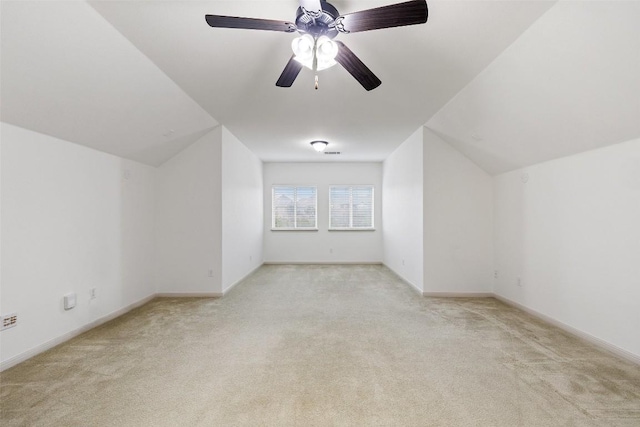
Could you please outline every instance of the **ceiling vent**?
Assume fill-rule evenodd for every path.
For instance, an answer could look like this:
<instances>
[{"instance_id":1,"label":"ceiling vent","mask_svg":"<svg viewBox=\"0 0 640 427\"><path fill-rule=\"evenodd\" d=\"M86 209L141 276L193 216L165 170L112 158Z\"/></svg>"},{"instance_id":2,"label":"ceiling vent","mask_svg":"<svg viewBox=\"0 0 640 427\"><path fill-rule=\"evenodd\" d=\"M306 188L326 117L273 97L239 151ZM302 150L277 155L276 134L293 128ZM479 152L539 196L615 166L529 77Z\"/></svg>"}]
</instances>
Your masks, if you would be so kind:
<instances>
[{"instance_id":1,"label":"ceiling vent","mask_svg":"<svg viewBox=\"0 0 640 427\"><path fill-rule=\"evenodd\" d=\"M337 151L325 151L324 154L329 155L338 155L342 153L338 151Z\"/></svg>"}]
</instances>

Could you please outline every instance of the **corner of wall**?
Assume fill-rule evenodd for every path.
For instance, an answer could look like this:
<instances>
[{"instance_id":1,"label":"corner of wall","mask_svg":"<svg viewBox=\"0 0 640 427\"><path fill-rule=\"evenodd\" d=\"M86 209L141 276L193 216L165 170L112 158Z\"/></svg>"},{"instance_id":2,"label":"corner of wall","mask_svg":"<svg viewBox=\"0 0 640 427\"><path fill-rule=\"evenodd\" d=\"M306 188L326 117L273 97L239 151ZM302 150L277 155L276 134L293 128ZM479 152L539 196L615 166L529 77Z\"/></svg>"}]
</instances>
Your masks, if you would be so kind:
<instances>
[{"instance_id":1,"label":"corner of wall","mask_svg":"<svg viewBox=\"0 0 640 427\"><path fill-rule=\"evenodd\" d=\"M424 288L426 292L438 292L471 294L493 292L493 195L493 189L491 176L460 152L427 128L423 128L424 162L423 188L424 206L423 228L424 236Z\"/></svg>"},{"instance_id":2,"label":"corner of wall","mask_svg":"<svg viewBox=\"0 0 640 427\"><path fill-rule=\"evenodd\" d=\"M262 161L225 127L221 125L220 206L220 238L221 284L223 294L262 264L263 254L263 180Z\"/></svg>"},{"instance_id":3,"label":"corner of wall","mask_svg":"<svg viewBox=\"0 0 640 427\"><path fill-rule=\"evenodd\" d=\"M423 149L424 127L422 126L417 129L384 160L382 167L383 180L382 215L384 219L383 238L383 263L392 271L422 293L424 286L423 230L423 178L424 170Z\"/></svg>"},{"instance_id":4,"label":"corner of wall","mask_svg":"<svg viewBox=\"0 0 640 427\"><path fill-rule=\"evenodd\" d=\"M222 293L221 274L221 179L222 127L218 126L159 167L158 172L156 214L157 221L156 232L156 280L159 293Z\"/></svg>"}]
</instances>

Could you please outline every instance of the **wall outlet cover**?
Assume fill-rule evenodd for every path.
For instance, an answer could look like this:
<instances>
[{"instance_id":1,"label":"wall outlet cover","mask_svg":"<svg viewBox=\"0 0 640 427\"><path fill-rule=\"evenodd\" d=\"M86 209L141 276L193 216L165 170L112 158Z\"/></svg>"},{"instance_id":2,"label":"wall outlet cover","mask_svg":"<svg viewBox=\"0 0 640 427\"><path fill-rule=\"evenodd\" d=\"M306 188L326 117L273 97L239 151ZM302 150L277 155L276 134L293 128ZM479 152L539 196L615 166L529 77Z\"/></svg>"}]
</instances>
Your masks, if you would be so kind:
<instances>
[{"instance_id":1,"label":"wall outlet cover","mask_svg":"<svg viewBox=\"0 0 640 427\"><path fill-rule=\"evenodd\" d=\"M69 310L75 307L77 298L76 293L71 293L64 295L64 308L65 310Z\"/></svg>"}]
</instances>

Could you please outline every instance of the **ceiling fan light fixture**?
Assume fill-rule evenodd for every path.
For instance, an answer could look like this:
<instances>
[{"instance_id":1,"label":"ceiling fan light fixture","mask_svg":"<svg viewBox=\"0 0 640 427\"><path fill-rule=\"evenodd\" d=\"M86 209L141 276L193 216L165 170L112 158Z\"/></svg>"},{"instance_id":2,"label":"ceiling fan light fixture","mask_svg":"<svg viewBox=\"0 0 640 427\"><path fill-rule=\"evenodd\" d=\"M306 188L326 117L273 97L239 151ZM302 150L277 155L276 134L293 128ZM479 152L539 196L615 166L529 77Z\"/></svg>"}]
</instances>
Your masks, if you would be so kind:
<instances>
[{"instance_id":1,"label":"ceiling fan light fixture","mask_svg":"<svg viewBox=\"0 0 640 427\"><path fill-rule=\"evenodd\" d=\"M313 141L310 143L312 147L313 147L315 151L320 152L324 151L327 146L328 146L328 142L327 141L315 140L317 141Z\"/></svg>"},{"instance_id":2,"label":"ceiling fan light fixture","mask_svg":"<svg viewBox=\"0 0 640 427\"><path fill-rule=\"evenodd\" d=\"M318 57L317 66L317 71L321 71L331 67L337 64L337 63L334 59L326 60L320 60ZM303 59L295 55L294 59L301 64L307 68L313 71L313 59Z\"/></svg>"},{"instance_id":3,"label":"ceiling fan light fixture","mask_svg":"<svg viewBox=\"0 0 640 427\"><path fill-rule=\"evenodd\" d=\"M377 88L382 82L343 42L331 40L339 34L345 34L427 23L428 9L426 0L406 0L402 2L341 15L336 8L325 0L299 0L295 22L282 21L270 19L253 18L206 14L205 19L209 27L259 30L289 33L297 32L303 35L293 40L291 46L294 53L290 58L276 83L277 87L291 87L303 66L316 72L339 64L368 91ZM318 75L315 73L315 88L318 89Z\"/></svg>"},{"instance_id":4,"label":"ceiling fan light fixture","mask_svg":"<svg viewBox=\"0 0 640 427\"><path fill-rule=\"evenodd\" d=\"M315 42L312 36L308 34L305 34L299 37L298 37L293 40L291 45L293 52L298 60L302 63L305 61L312 61L313 57L314 48Z\"/></svg>"},{"instance_id":5,"label":"ceiling fan light fixture","mask_svg":"<svg viewBox=\"0 0 640 427\"><path fill-rule=\"evenodd\" d=\"M308 33L294 39L291 44L292 50L295 56L295 60L309 69L313 70L314 48L317 61L317 72L331 67L337 64L335 58L338 52L338 45L326 36L321 36L317 41Z\"/></svg>"},{"instance_id":6,"label":"ceiling fan light fixture","mask_svg":"<svg viewBox=\"0 0 640 427\"><path fill-rule=\"evenodd\" d=\"M327 36L321 36L317 42L317 56L319 60L327 61L332 60L335 58L338 52L338 45L334 42Z\"/></svg>"}]
</instances>

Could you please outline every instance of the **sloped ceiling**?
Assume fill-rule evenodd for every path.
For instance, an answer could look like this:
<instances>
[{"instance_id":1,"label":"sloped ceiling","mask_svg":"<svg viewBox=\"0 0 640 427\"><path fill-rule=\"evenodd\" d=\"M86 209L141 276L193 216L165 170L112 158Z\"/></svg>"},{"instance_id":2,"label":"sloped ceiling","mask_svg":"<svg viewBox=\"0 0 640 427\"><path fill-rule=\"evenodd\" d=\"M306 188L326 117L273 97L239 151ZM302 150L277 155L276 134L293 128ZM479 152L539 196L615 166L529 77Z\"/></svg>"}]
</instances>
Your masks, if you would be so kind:
<instances>
[{"instance_id":1,"label":"sloped ceiling","mask_svg":"<svg viewBox=\"0 0 640 427\"><path fill-rule=\"evenodd\" d=\"M1 1L1 72L0 91L2 101L0 119L5 122L152 165L158 165L198 139L205 132L219 124L151 61L143 55L84 1Z\"/></svg>"},{"instance_id":2,"label":"sloped ceiling","mask_svg":"<svg viewBox=\"0 0 640 427\"><path fill-rule=\"evenodd\" d=\"M567 1L556 4L426 124L430 128L489 172L495 174L556 158L640 137L640 2L634 1L579 1Z\"/></svg>"},{"instance_id":3,"label":"sloped ceiling","mask_svg":"<svg viewBox=\"0 0 640 427\"><path fill-rule=\"evenodd\" d=\"M380 30L339 36L384 83L378 88L368 93L340 66L319 73L320 90L314 91L312 72L304 69L291 89L277 88L275 83L291 54L290 43L296 35L276 32L210 28L203 19L207 13L294 21L297 0L278 1L172 1L150 2L130 1L97 1L90 4L208 112L265 161L320 161L325 160L380 161L423 124L509 45L552 4L544 2L446 1L429 1L429 21L424 25ZM354 0L330 2L344 13L390 4L395 0L360 1ZM343 152L341 157L317 155L308 143L315 139L329 140L331 150Z\"/></svg>"},{"instance_id":4,"label":"sloped ceiling","mask_svg":"<svg viewBox=\"0 0 640 427\"><path fill-rule=\"evenodd\" d=\"M223 124L264 161L335 161L336 157L317 155L307 144L314 139L328 139L331 149L344 152L338 159L352 161L377 161L382 160L420 126L425 124L492 174L640 136L640 78L640 17L639 2L434 0L429 1L429 22L423 25L338 36L382 79L382 86L368 93L340 66L319 73L321 90L313 90L313 74L305 69L291 89L276 88L275 83L289 57L292 34L209 28L203 18L208 13L294 21L297 0L265 1L66 1L52 1L1 2L1 120L6 122L153 165L161 163L217 125ZM337 0L331 3L344 13L390 4L395 0Z\"/></svg>"}]
</instances>

